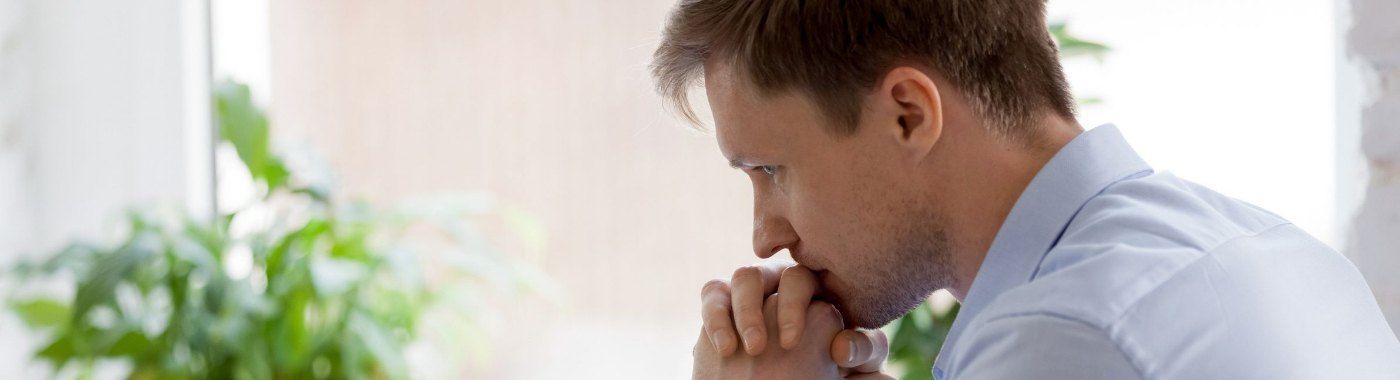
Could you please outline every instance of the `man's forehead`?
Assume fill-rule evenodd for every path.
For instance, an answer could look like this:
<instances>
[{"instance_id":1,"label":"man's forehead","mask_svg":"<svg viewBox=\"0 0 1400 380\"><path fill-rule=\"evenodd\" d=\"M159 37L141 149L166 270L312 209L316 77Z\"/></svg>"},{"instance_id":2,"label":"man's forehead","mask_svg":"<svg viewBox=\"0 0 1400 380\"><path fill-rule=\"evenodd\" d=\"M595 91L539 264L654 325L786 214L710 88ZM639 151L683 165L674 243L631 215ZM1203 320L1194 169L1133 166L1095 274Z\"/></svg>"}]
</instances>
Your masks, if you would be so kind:
<instances>
[{"instance_id":1,"label":"man's forehead","mask_svg":"<svg viewBox=\"0 0 1400 380\"><path fill-rule=\"evenodd\" d=\"M816 113L817 108L805 97L791 91L768 94L761 93L734 65L721 60L710 59L706 62L704 79L707 96L714 119L716 136L721 150L728 159L770 159L765 157L794 143L808 133L821 133L820 116Z\"/></svg>"},{"instance_id":2,"label":"man's forehead","mask_svg":"<svg viewBox=\"0 0 1400 380\"><path fill-rule=\"evenodd\" d=\"M758 123L756 119L762 118L762 111L757 105L748 85L734 69L732 65L722 60L712 58L705 62L704 86L713 116L715 132L721 151L729 161L745 160L746 151L754 149L752 135Z\"/></svg>"},{"instance_id":3,"label":"man's forehead","mask_svg":"<svg viewBox=\"0 0 1400 380\"><path fill-rule=\"evenodd\" d=\"M736 101L750 103L757 100L755 87L736 69L736 66L723 60L711 58L704 65L704 86L712 105L718 100L728 103Z\"/></svg>"}]
</instances>

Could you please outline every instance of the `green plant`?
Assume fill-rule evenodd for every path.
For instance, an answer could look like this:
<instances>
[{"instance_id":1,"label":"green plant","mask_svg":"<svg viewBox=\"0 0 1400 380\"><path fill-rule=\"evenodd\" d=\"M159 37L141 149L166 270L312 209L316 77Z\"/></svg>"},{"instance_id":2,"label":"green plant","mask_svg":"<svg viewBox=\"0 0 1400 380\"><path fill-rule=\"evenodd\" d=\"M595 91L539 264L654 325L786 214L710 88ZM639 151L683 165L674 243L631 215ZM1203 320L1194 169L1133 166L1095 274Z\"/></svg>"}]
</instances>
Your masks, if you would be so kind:
<instances>
[{"instance_id":1,"label":"green plant","mask_svg":"<svg viewBox=\"0 0 1400 380\"><path fill-rule=\"evenodd\" d=\"M1090 57L1101 60L1111 49L1106 45L1100 43L1082 39L1068 32L1068 23L1061 21L1049 23L1048 28L1059 49L1059 53L1062 58Z\"/></svg>"},{"instance_id":2,"label":"green plant","mask_svg":"<svg viewBox=\"0 0 1400 380\"><path fill-rule=\"evenodd\" d=\"M404 379L412 375L403 350L432 319L444 322L431 331L453 335L452 362L484 354L474 318L488 311L479 301L491 293L526 291L542 283L529 266L494 253L477 224L493 216L519 226L534 226L519 213L498 210L484 197L429 202L383 211L362 202L338 202L327 183L310 180L269 148L269 121L252 102L247 86L226 82L217 86L214 100L223 140L233 147L257 189L255 199L246 206L207 221L166 209L135 211L126 218L124 239L114 244L74 243L48 259L19 263L13 277L32 288L42 283L72 290L69 294L51 289L26 289L9 295L11 309L30 327L48 338L34 357L52 363L56 374L72 373L81 378L92 377L98 359L130 363L130 379ZM519 235L539 240L540 230L529 227Z\"/></svg>"},{"instance_id":3,"label":"green plant","mask_svg":"<svg viewBox=\"0 0 1400 380\"><path fill-rule=\"evenodd\" d=\"M904 316L884 328L890 339L890 353L888 361L901 380L931 380L933 364L957 315L959 308L956 304L946 308L939 308L926 301ZM1058 45L1061 59L1088 57L1101 60L1110 50L1108 46L1076 37L1068 32L1066 22L1055 22L1048 25L1052 37ZM1096 98L1078 98L1079 104L1092 104L1102 102Z\"/></svg>"},{"instance_id":4,"label":"green plant","mask_svg":"<svg viewBox=\"0 0 1400 380\"><path fill-rule=\"evenodd\" d=\"M901 373L900 378L906 380L931 380L933 362L945 340L960 307L955 303L949 308L938 308L927 301L887 327L886 332L890 338L889 362L895 371Z\"/></svg>"}]
</instances>

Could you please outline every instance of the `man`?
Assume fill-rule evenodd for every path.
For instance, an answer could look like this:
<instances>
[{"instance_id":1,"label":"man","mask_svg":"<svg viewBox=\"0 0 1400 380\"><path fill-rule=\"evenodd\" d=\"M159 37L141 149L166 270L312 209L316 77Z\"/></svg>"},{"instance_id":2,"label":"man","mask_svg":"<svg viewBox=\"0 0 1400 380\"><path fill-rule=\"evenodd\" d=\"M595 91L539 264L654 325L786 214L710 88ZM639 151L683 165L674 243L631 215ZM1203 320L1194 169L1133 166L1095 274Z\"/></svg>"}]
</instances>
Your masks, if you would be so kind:
<instances>
[{"instance_id":1,"label":"man","mask_svg":"<svg viewBox=\"0 0 1400 380\"><path fill-rule=\"evenodd\" d=\"M938 289L948 289L963 305L932 373L938 379L1400 378L1400 347L1363 279L1347 259L1276 215L1151 168L1138 157L1112 125L1084 132L1074 118L1073 102L1044 23L1043 0L682 0L670 17L652 67L660 91L694 121L685 96L692 84L703 81L722 153L754 184L754 252L762 259L786 248L799 265L768 263L737 269L730 281L711 281L702 292L705 325L695 348L696 378L878 378L885 337L873 330L901 316Z\"/></svg>"}]
</instances>

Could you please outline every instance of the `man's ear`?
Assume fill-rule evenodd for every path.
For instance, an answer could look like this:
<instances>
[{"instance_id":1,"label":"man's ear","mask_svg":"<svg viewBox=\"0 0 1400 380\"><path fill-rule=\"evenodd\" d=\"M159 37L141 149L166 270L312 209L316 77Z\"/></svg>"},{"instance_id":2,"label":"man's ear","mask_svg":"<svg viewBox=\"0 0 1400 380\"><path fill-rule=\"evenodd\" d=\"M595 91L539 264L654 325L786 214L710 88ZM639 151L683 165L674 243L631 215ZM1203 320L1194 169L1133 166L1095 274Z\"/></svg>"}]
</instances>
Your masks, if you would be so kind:
<instances>
[{"instance_id":1,"label":"man's ear","mask_svg":"<svg viewBox=\"0 0 1400 380\"><path fill-rule=\"evenodd\" d=\"M885 75L876 94L878 106L883 112L881 123L890 127L885 129L916 161L920 161L928 155L939 140L943 129L943 107L938 88L932 79L922 71L909 67L897 67Z\"/></svg>"}]
</instances>

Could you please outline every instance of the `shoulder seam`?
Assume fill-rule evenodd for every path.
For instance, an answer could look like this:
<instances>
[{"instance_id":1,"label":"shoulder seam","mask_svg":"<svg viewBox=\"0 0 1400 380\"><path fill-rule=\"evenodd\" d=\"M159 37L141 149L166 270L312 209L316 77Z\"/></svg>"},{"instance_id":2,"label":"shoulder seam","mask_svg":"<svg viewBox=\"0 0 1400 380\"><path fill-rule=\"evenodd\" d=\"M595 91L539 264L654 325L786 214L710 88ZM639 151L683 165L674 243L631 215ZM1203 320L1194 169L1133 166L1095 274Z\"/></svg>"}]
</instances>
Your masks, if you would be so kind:
<instances>
[{"instance_id":1,"label":"shoulder seam","mask_svg":"<svg viewBox=\"0 0 1400 380\"><path fill-rule=\"evenodd\" d=\"M1134 357L1124 351L1122 345L1103 329L1093 324L1075 317L1059 313L1043 312L1023 312L998 316L985 322L984 327L985 325L1017 318L1042 317L1076 323L1096 332L1102 336L1104 340L1114 347L1137 375L1138 379L1147 379Z\"/></svg>"},{"instance_id":2,"label":"shoulder seam","mask_svg":"<svg viewBox=\"0 0 1400 380\"><path fill-rule=\"evenodd\" d=\"M1271 231L1280 227L1292 225L1291 222L1284 221L1252 232L1235 236L1217 243L1206 249L1200 250L1201 255L1178 268L1160 282L1155 285L1149 290L1144 292L1136 297L1123 308L1121 312L1111 318L1108 324L1111 325L1118 323L1123 317L1138 306L1141 301L1161 289L1163 284L1167 283L1183 273L1185 269L1194 266L1199 263L1208 258L1214 259L1213 253L1221 247L1239 240L1258 236Z\"/></svg>"}]
</instances>

